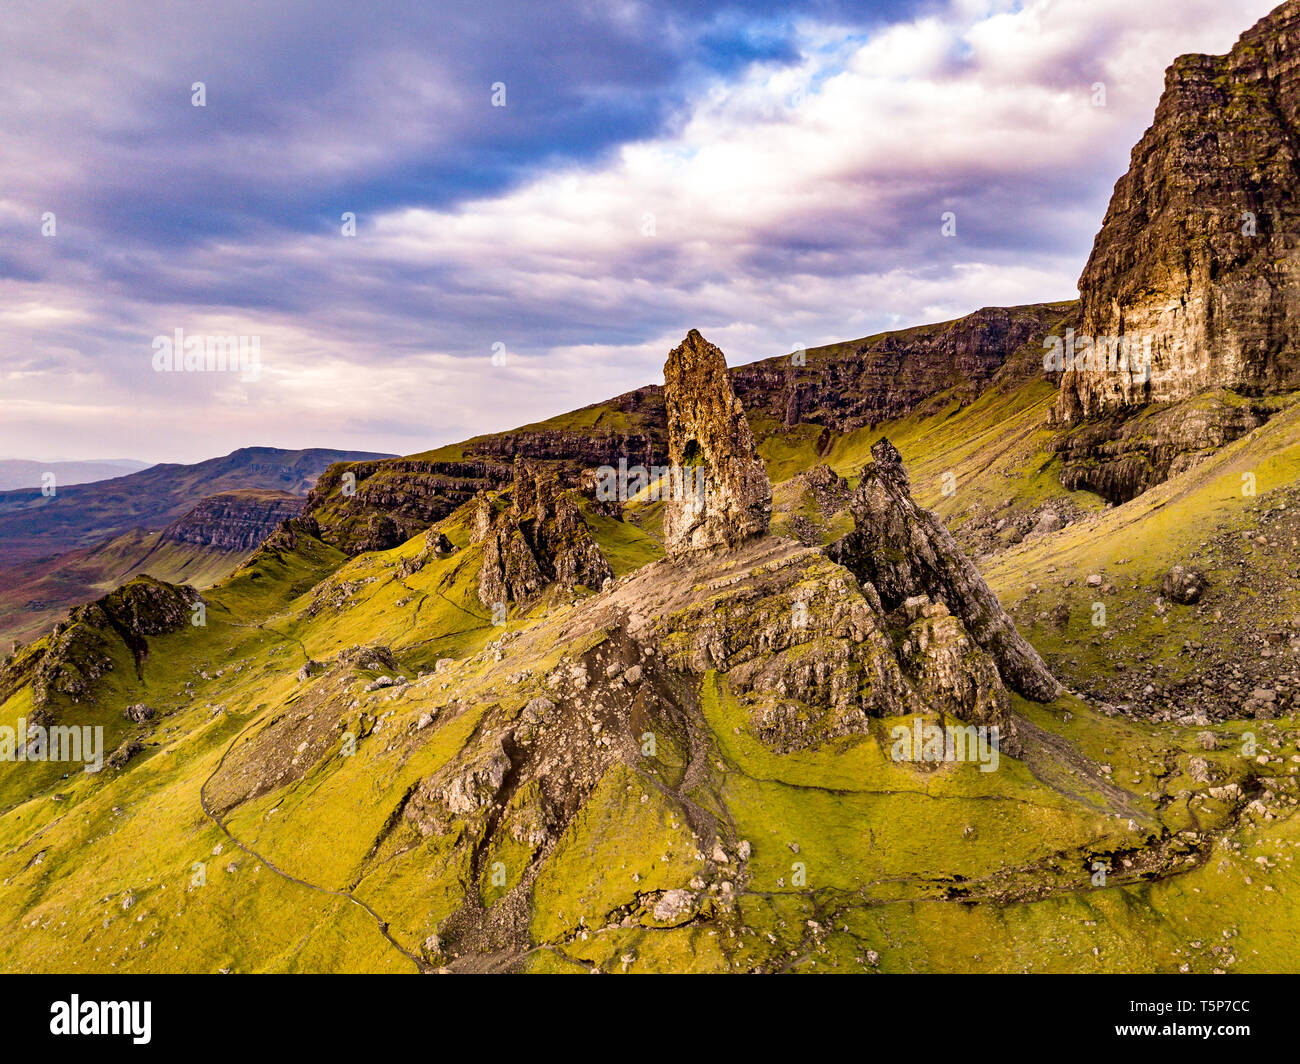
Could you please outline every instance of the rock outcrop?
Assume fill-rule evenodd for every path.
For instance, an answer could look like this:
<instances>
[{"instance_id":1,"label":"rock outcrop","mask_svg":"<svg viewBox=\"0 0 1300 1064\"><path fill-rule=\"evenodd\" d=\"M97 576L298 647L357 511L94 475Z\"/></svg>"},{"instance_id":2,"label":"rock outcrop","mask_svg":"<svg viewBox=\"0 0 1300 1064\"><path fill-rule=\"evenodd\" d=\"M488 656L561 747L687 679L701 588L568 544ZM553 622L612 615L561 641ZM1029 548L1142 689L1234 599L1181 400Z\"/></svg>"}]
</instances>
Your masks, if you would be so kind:
<instances>
[{"instance_id":1,"label":"rock outcrop","mask_svg":"<svg viewBox=\"0 0 1300 1064\"><path fill-rule=\"evenodd\" d=\"M255 549L280 523L298 515L305 505L305 497L284 492L245 490L218 493L205 499L191 511L164 529L159 537L166 541L200 546L226 552L249 552Z\"/></svg>"},{"instance_id":2,"label":"rock outcrop","mask_svg":"<svg viewBox=\"0 0 1300 1064\"><path fill-rule=\"evenodd\" d=\"M189 623L193 606L201 598L195 589L171 584L149 577L139 577L94 602L73 609L46 640L21 649L0 672L0 703L25 683L31 684L33 706L40 711L59 702L77 703L92 697L96 684L104 674L114 669L114 657L124 647L139 665L148 654L148 638L181 630Z\"/></svg>"},{"instance_id":3,"label":"rock outcrop","mask_svg":"<svg viewBox=\"0 0 1300 1064\"><path fill-rule=\"evenodd\" d=\"M844 478L839 476L826 464L820 463L810 469L795 476L792 480L808 490L823 515L830 516L842 510L847 503L850 496L848 483Z\"/></svg>"},{"instance_id":4,"label":"rock outcrop","mask_svg":"<svg viewBox=\"0 0 1300 1064\"><path fill-rule=\"evenodd\" d=\"M1039 701L1050 701L1060 695L1061 687L1033 647L1020 635L996 597L937 516L919 507L911 498L908 478L898 450L883 437L872 448L873 461L864 468L860 484L849 503L856 529L830 548L831 556L876 590L886 611L896 610L917 596L942 605L961 622L975 642L993 658L1005 684L1026 697Z\"/></svg>"},{"instance_id":5,"label":"rock outcrop","mask_svg":"<svg viewBox=\"0 0 1300 1064\"><path fill-rule=\"evenodd\" d=\"M663 523L665 547L670 554L737 544L766 532L771 518L771 486L742 407L731 386L723 353L692 329L682 344L671 352L665 366L665 395L671 472Z\"/></svg>"},{"instance_id":6,"label":"rock outcrop","mask_svg":"<svg viewBox=\"0 0 1300 1064\"><path fill-rule=\"evenodd\" d=\"M899 659L928 707L959 717L963 721L998 727L1004 750L1018 751L1016 720L1010 711L1009 699L997 664L990 655L975 643L959 619L953 616L943 602L932 602L928 597L919 596L906 600L901 611L908 624Z\"/></svg>"},{"instance_id":7,"label":"rock outcrop","mask_svg":"<svg viewBox=\"0 0 1300 1064\"><path fill-rule=\"evenodd\" d=\"M484 557L479 579L479 598L488 608L528 599L553 582L567 589L580 584L597 591L614 573L589 531L579 506L568 493L560 489L555 471L544 471L531 462L516 459L510 504L501 509L484 493L478 494L471 541L483 544Z\"/></svg>"},{"instance_id":8,"label":"rock outcrop","mask_svg":"<svg viewBox=\"0 0 1300 1064\"><path fill-rule=\"evenodd\" d=\"M1055 415L1066 424L1149 402L1177 401L1214 387L1255 394L1300 386L1300 303L1293 297L1300 279L1300 259L1292 236L1300 220L1300 1L1289 0L1245 33L1226 56L1185 55L1171 65L1153 124L1133 150L1130 168L1118 183L1081 281L1081 335L1124 340L1142 355L1125 370L1093 352L1082 367L1065 368Z\"/></svg>"},{"instance_id":9,"label":"rock outcrop","mask_svg":"<svg viewBox=\"0 0 1300 1064\"><path fill-rule=\"evenodd\" d=\"M1207 578L1200 571L1175 564L1164 576L1161 583L1161 594L1179 604L1188 605L1194 604L1200 600L1208 585Z\"/></svg>"},{"instance_id":10,"label":"rock outcrop","mask_svg":"<svg viewBox=\"0 0 1300 1064\"><path fill-rule=\"evenodd\" d=\"M1061 483L1069 490L1088 490L1116 504L1128 501L1157 484L1188 469L1227 444L1264 424L1271 413L1267 401L1243 400L1226 392L1214 391L1180 403L1119 412L1077 425L1058 435L1049 446L1062 455Z\"/></svg>"}]
</instances>

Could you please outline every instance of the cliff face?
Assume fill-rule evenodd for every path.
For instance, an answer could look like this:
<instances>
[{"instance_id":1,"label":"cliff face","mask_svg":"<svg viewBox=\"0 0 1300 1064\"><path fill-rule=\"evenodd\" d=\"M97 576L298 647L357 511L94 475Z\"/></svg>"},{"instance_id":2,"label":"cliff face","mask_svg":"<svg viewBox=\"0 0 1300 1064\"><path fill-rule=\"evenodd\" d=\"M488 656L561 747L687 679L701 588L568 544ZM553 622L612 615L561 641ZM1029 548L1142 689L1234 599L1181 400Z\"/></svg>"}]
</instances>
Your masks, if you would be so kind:
<instances>
[{"instance_id":1,"label":"cliff face","mask_svg":"<svg viewBox=\"0 0 1300 1064\"><path fill-rule=\"evenodd\" d=\"M1171 65L1153 124L1133 150L1129 171L1119 180L1081 281L1081 335L1126 340L1141 353L1127 369L1102 357L1065 369L1056 415L1066 425L1144 403L1177 401L1215 387L1255 394L1300 386L1300 304L1294 297L1300 270L1294 235L1300 217L1298 157L1300 150L1300 0L1289 0L1243 35L1227 56L1187 55Z\"/></svg>"},{"instance_id":2,"label":"cliff face","mask_svg":"<svg viewBox=\"0 0 1300 1064\"><path fill-rule=\"evenodd\" d=\"M511 478L511 466L494 461L438 461L410 458L332 466L321 477L308 499L299 522L305 530L351 555L392 548L454 511L483 489L501 486Z\"/></svg>"},{"instance_id":3,"label":"cliff face","mask_svg":"<svg viewBox=\"0 0 1300 1064\"><path fill-rule=\"evenodd\" d=\"M254 550L275 528L280 522L295 516L302 510L306 499L300 496L281 492L235 491L210 496L184 516L162 531L162 538L173 542L190 544L228 552L246 552Z\"/></svg>"},{"instance_id":4,"label":"cliff face","mask_svg":"<svg viewBox=\"0 0 1300 1064\"><path fill-rule=\"evenodd\" d=\"M1040 304L1027 306L985 308L954 321L899 331L807 351L802 367L789 355L735 368L731 372L734 390L749 411L786 428L802 422L820 424L840 433L905 416L926 400L955 386L974 399L1021 346L1039 341L1070 308L1072 304Z\"/></svg>"},{"instance_id":5,"label":"cliff face","mask_svg":"<svg viewBox=\"0 0 1300 1064\"><path fill-rule=\"evenodd\" d=\"M1119 413L1081 424L1054 439L1051 447L1063 456L1061 482L1068 490L1088 490L1118 505L1202 461L1219 448L1262 425L1271 412L1267 402L1236 398L1217 390L1177 404L1154 406L1134 413Z\"/></svg>"}]
</instances>

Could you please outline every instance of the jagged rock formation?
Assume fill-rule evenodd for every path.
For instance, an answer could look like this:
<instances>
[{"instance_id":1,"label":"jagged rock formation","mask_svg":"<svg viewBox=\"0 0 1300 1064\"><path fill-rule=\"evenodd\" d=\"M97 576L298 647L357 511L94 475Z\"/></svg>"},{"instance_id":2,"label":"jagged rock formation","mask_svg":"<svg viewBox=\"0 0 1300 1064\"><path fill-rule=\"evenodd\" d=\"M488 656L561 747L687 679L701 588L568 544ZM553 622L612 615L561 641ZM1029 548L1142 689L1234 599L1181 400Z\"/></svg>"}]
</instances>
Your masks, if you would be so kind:
<instances>
[{"instance_id":1,"label":"jagged rock formation","mask_svg":"<svg viewBox=\"0 0 1300 1064\"><path fill-rule=\"evenodd\" d=\"M1094 363L1065 371L1056 415L1066 423L1149 402L1178 401L1210 388L1226 388L1256 394L1300 385L1300 306L1292 296L1300 279L1300 261L1290 235L1300 221L1297 139L1300 134L1300 2L1289 0L1245 33L1226 56L1185 55L1171 65L1154 123L1134 149L1129 172L1119 180L1081 281L1081 334L1151 342L1150 379L1139 364L1126 372Z\"/></svg>"},{"instance_id":2,"label":"jagged rock formation","mask_svg":"<svg viewBox=\"0 0 1300 1064\"><path fill-rule=\"evenodd\" d=\"M733 546L767 531L771 516L771 487L741 404L732 390L723 353L694 330L690 331L682 344L671 352L664 368L671 479L663 521L665 547L670 554L721 546Z\"/></svg>"},{"instance_id":3,"label":"jagged rock formation","mask_svg":"<svg viewBox=\"0 0 1300 1064\"><path fill-rule=\"evenodd\" d=\"M499 512L491 499L481 492L478 496L473 521L472 542L484 544L484 557L479 579L479 599L489 608L530 598L552 582L568 589L580 584L596 590L614 573L592 537L578 505L559 487L557 475L522 459L516 459L511 504Z\"/></svg>"},{"instance_id":4,"label":"jagged rock formation","mask_svg":"<svg viewBox=\"0 0 1300 1064\"><path fill-rule=\"evenodd\" d=\"M899 659L927 705L965 721L998 726L1003 749L1018 751L1016 720L1010 712L1009 699L997 663L972 639L959 619L953 616L943 602L933 602L924 595L905 600L902 610L908 624Z\"/></svg>"},{"instance_id":5,"label":"jagged rock formation","mask_svg":"<svg viewBox=\"0 0 1300 1064\"><path fill-rule=\"evenodd\" d=\"M97 680L114 668L113 651L124 645L138 664L148 654L148 637L181 630L191 619L191 611L200 596L193 588L174 585L148 577L139 577L100 599L70 611L65 620L56 625L48 641L22 648L0 671L0 703L26 682L31 684L33 705L40 711L60 698L75 703L89 697Z\"/></svg>"},{"instance_id":6,"label":"jagged rock formation","mask_svg":"<svg viewBox=\"0 0 1300 1064\"><path fill-rule=\"evenodd\" d=\"M1003 751L1017 752L1016 725L995 663L943 606L918 597L892 617L872 585L833 563L821 549L800 548L786 540L765 537L678 575L664 570L665 563L643 569L619 595L657 618L655 637L667 662L678 670L699 676L720 673L750 710L755 730L764 742L780 752L816 747L839 736L868 733L870 719L949 712L968 723L999 727ZM638 614L629 623L634 635L650 622Z\"/></svg>"},{"instance_id":7,"label":"jagged rock formation","mask_svg":"<svg viewBox=\"0 0 1300 1064\"><path fill-rule=\"evenodd\" d=\"M1032 646L1020 636L996 597L937 516L917 506L911 497L908 478L897 449L883 437L872 448L873 461L864 468L861 481L849 505L857 528L830 549L833 557L875 588L885 609L893 611L917 595L942 604L963 623L976 643L992 656L1005 683L1026 697L1047 702L1059 696L1061 687Z\"/></svg>"},{"instance_id":8,"label":"jagged rock formation","mask_svg":"<svg viewBox=\"0 0 1300 1064\"><path fill-rule=\"evenodd\" d=\"M229 552L246 552L254 550L281 522L296 516L303 508L306 498L283 492L259 491L231 491L209 496L191 511L164 529L159 536L164 540L201 546Z\"/></svg>"},{"instance_id":9,"label":"jagged rock formation","mask_svg":"<svg viewBox=\"0 0 1300 1064\"><path fill-rule=\"evenodd\" d=\"M300 519L303 530L351 555L393 548L483 492L499 490L509 484L514 456L551 463L565 487L582 486L585 472L599 466L659 467L668 463L668 428L664 387L651 384L538 425L478 437L430 455L334 465L321 476ZM1074 308L1060 303L983 309L954 321L918 327L808 350L798 365L789 353L725 371L742 406L772 425L788 427L802 422L824 426L823 441L829 447L834 435L906 415L939 392L952 389L961 401L971 401L1012 367L1012 356L1025 347L1038 359L1038 340ZM341 490L345 473L352 473L356 491L346 496ZM619 517L615 502L599 501L597 511Z\"/></svg>"},{"instance_id":10,"label":"jagged rock formation","mask_svg":"<svg viewBox=\"0 0 1300 1064\"><path fill-rule=\"evenodd\" d=\"M821 463L791 479L807 489L824 515L829 516L843 509L850 497L848 483L844 478L839 476L826 464Z\"/></svg>"}]
</instances>

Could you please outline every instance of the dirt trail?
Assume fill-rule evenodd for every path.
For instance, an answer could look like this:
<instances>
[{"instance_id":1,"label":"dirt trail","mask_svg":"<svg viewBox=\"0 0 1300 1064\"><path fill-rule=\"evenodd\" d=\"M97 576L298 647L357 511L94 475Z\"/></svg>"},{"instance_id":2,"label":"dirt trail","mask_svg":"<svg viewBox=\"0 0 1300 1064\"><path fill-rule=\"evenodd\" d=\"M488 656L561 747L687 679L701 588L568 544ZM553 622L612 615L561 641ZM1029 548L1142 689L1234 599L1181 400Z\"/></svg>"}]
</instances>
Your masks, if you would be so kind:
<instances>
[{"instance_id":1,"label":"dirt trail","mask_svg":"<svg viewBox=\"0 0 1300 1064\"><path fill-rule=\"evenodd\" d=\"M379 932L388 943L410 961L421 974L433 970L422 958L406 949L391 936L388 927L388 923L368 904L347 890L330 888L314 884L284 871L264 855L258 852L234 835L223 821L209 807L206 791L209 784L221 769L230 753L247 732L259 722L254 722L240 732L225 750L217 765L200 787L200 803L204 813L235 846L285 880L310 890L327 895L346 899L366 912L374 921Z\"/></svg>"}]
</instances>

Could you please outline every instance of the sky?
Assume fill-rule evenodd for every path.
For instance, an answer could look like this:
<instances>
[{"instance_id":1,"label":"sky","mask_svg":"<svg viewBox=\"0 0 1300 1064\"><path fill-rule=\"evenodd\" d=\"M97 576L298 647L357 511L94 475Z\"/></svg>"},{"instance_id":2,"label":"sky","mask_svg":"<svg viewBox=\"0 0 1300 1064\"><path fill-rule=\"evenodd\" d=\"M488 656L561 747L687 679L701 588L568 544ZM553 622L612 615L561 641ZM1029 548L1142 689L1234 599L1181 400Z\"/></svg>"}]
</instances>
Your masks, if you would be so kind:
<instances>
[{"instance_id":1,"label":"sky","mask_svg":"<svg viewBox=\"0 0 1300 1064\"><path fill-rule=\"evenodd\" d=\"M695 327L737 363L1003 305L1072 298L1113 187L1156 107L1168 63L1183 52L1225 52L1273 0L915 0L791 3L476 0L133 2L5 0L0 54L0 458L197 461L249 445L338 447L405 454L535 421L660 380L665 354ZM183 339L243 337L249 373L159 369L178 329Z\"/></svg>"}]
</instances>

